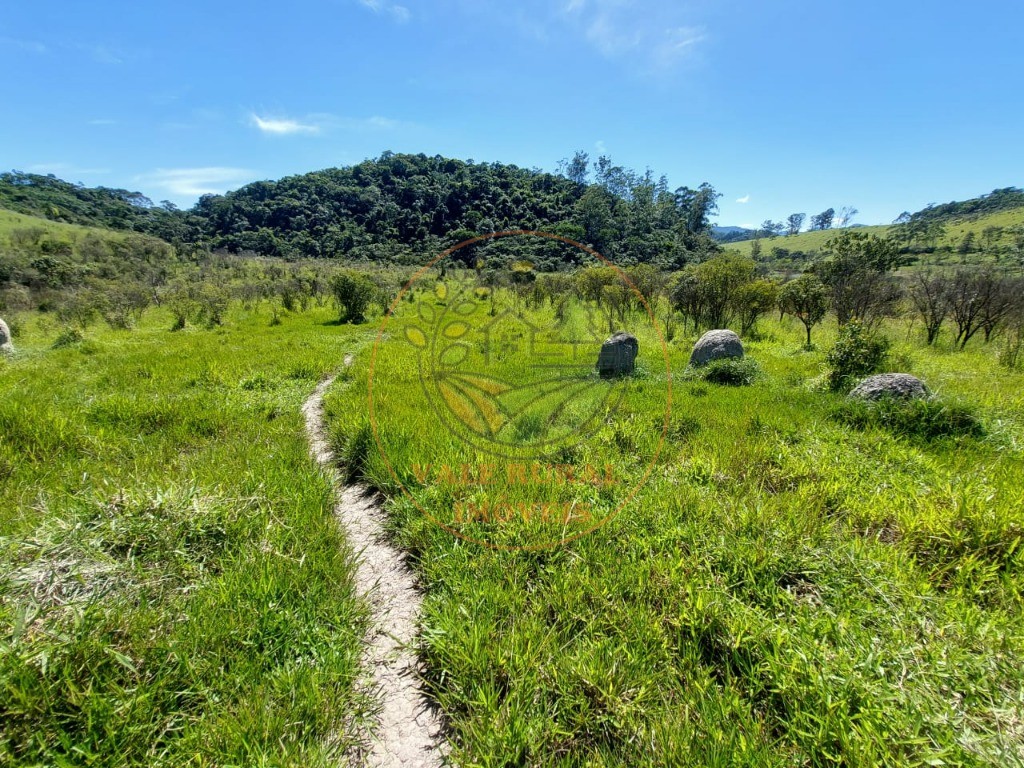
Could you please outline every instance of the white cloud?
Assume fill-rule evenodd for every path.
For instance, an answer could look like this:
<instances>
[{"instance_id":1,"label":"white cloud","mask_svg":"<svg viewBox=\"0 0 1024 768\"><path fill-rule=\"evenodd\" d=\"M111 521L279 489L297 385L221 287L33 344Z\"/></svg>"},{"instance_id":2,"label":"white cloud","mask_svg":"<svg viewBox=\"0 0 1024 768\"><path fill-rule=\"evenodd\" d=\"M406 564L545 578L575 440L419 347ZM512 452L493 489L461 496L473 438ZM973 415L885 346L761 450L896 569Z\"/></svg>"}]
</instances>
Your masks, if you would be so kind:
<instances>
[{"instance_id":1,"label":"white cloud","mask_svg":"<svg viewBox=\"0 0 1024 768\"><path fill-rule=\"evenodd\" d=\"M367 117L354 117L340 116L324 113L309 114L299 119L279 117L264 117L250 112L249 122L264 133L276 135L285 135L301 133L314 134L336 130L359 131L390 131L411 125L399 120L379 115L374 115Z\"/></svg>"},{"instance_id":2,"label":"white cloud","mask_svg":"<svg viewBox=\"0 0 1024 768\"><path fill-rule=\"evenodd\" d=\"M670 68L678 61L683 59L690 55L691 49L707 38L703 30L697 27L680 26L673 29L667 29L662 38L654 47L651 53L653 63L662 68Z\"/></svg>"},{"instance_id":3,"label":"white cloud","mask_svg":"<svg viewBox=\"0 0 1024 768\"><path fill-rule=\"evenodd\" d=\"M220 193L252 180L256 174L250 170L242 168L214 166L210 167L167 169L159 168L151 173L138 176L134 179L137 183L152 186L178 197L197 197L205 194Z\"/></svg>"},{"instance_id":4,"label":"white cloud","mask_svg":"<svg viewBox=\"0 0 1024 768\"><path fill-rule=\"evenodd\" d=\"M661 71L669 70L693 55L697 45L707 37L703 28L690 23L687 4L667 3L657 0L568 0L562 6L560 12L562 20L581 30L584 37L597 51L607 58L628 58L642 69Z\"/></svg>"},{"instance_id":5,"label":"white cloud","mask_svg":"<svg viewBox=\"0 0 1024 768\"><path fill-rule=\"evenodd\" d=\"M279 135L285 135L299 133L318 133L321 126L311 123L304 123L293 119L283 118L262 117L254 113L250 113L250 122L264 133Z\"/></svg>"},{"instance_id":6,"label":"white cloud","mask_svg":"<svg viewBox=\"0 0 1024 768\"><path fill-rule=\"evenodd\" d=\"M603 140L597 140L594 145L596 151L601 155L607 154L607 148Z\"/></svg>"},{"instance_id":7,"label":"white cloud","mask_svg":"<svg viewBox=\"0 0 1024 768\"><path fill-rule=\"evenodd\" d=\"M746 194L746 195L737 199L735 203L744 204L749 202L751 198L751 194Z\"/></svg>"},{"instance_id":8,"label":"white cloud","mask_svg":"<svg viewBox=\"0 0 1024 768\"><path fill-rule=\"evenodd\" d=\"M407 7L387 0L359 0L360 4L377 14L384 13L389 14L397 23L406 23L411 17L411 12Z\"/></svg>"}]
</instances>

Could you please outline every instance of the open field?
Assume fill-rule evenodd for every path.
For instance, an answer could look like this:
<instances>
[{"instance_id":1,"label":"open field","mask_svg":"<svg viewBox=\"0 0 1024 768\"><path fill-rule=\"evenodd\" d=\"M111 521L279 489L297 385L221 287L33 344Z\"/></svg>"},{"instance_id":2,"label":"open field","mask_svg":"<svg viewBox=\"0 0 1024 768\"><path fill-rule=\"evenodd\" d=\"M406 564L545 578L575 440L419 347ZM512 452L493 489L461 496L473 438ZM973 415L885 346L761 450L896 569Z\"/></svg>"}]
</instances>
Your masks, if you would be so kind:
<instances>
[{"instance_id":1,"label":"open field","mask_svg":"<svg viewBox=\"0 0 1024 768\"><path fill-rule=\"evenodd\" d=\"M392 543L409 554L424 592L419 652L429 693L450 727L451 760L458 765L925 765L1001 765L1024 761L1023 575L1024 373L1002 355L1019 336L1009 320L957 350L948 316L935 346L924 346L921 323L908 312L879 321L892 344L887 368L920 375L944 404L926 413L941 433L955 414L974 414L981 428L931 438L904 420L881 425L822 387L826 353L838 338L834 315L812 331L816 347L805 349L803 326L770 306L744 342L759 371L750 386L715 385L687 370L695 315L668 311L669 275L639 268L657 318L674 317L665 352L650 318L612 285L591 286L608 270L548 273L428 270L378 334L379 306L406 272L215 255L165 260L140 245L103 252L107 283L88 283L101 299L135 263L147 298L122 328L107 311L68 312L82 296L74 281L59 292L32 275L10 320L17 352L0 362L0 540L0 687L0 761L17 765L332 765L363 735L375 704L355 685L370 613L355 592L350 549L331 514L332 489L308 453L299 407L327 375L340 375L325 399L330 439L346 474L384 492ZM623 379L601 379L592 369L599 348L612 326L634 332L641 343L637 370ZM338 301L362 291L369 321L338 325ZM62 259L89 273L98 266L82 236Z\"/></svg>"},{"instance_id":2,"label":"open field","mask_svg":"<svg viewBox=\"0 0 1024 768\"><path fill-rule=\"evenodd\" d=\"M350 553L331 516L333 497L328 482L309 458L299 408L320 377L340 367L344 353L360 343L361 329L333 325L329 309L289 315L272 328L269 315L234 308L224 328L170 332L171 316L152 309L134 331L111 331L94 325L82 341L53 349L58 329L49 315L27 314L17 317L18 353L0 364L0 595L0 763L7 765L333 765L352 738L350 726L366 705L353 692L366 613L352 592Z\"/></svg>"},{"instance_id":3,"label":"open field","mask_svg":"<svg viewBox=\"0 0 1024 768\"><path fill-rule=\"evenodd\" d=\"M897 368L919 375L948 402L967 404L981 417L985 436L924 439L877 428L853 429L834 418L842 398L810 386L823 370L823 353L801 350L802 328L794 323L763 322L761 339L747 344L763 375L749 388L690 381L683 374L693 336L681 335L669 346L674 388L667 442L635 498L605 526L560 547L530 551L493 549L458 538L428 519L428 514L466 536L503 545L536 543L536 521L459 521L458 503L490 494L494 486L461 477L422 478L425 465L471 466L486 456L453 433L424 398L414 345L403 341L403 326L420 327L425 314L441 313L459 287L453 282L445 300L424 291L403 308L377 354L365 347L356 355L352 383L336 387L327 398L338 450L351 469L388 494L394 537L413 554L426 591L423 650L430 687L453 726L456 763L468 765L755 765L1008 764L1024 760L1021 588L1023 375L995 370L994 349L973 343L964 353L920 346L898 325L889 326ZM622 404L589 438L556 459L576 466L613 464L622 475L613 487L559 487L555 494L610 510L644 470L665 406L666 376L654 336L637 315L626 325L642 343L638 372L626 384ZM554 335L571 326L581 306L560 325L545 307L523 315ZM367 410L371 359L379 421L376 443ZM507 485L495 492L504 501L527 500L537 487ZM483 300L467 317L469 337L491 320ZM835 335L831 325L816 340L824 350Z\"/></svg>"}]
</instances>

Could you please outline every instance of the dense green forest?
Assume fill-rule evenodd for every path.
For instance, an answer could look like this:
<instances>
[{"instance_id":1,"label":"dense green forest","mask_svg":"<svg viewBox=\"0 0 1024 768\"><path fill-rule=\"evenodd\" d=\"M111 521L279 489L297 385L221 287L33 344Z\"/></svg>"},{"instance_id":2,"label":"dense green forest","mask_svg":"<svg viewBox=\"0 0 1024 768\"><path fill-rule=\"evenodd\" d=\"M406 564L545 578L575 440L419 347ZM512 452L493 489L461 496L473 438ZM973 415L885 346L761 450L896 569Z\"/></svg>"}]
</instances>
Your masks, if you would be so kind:
<instances>
[{"instance_id":1,"label":"dense green forest","mask_svg":"<svg viewBox=\"0 0 1024 768\"><path fill-rule=\"evenodd\" d=\"M475 235L510 229L541 229L586 243L620 263L656 262L670 268L717 249L710 233L710 220L717 210L717 194L709 184L670 190L667 179L625 169L603 156L592 163L586 153L578 153L555 174L496 163L473 163L438 156L387 154L360 164L249 184L227 195L206 195L190 211L179 211L167 202L157 205L138 193L105 188L87 189L55 178L14 172L0 176L0 207L62 221L132 230L155 235L177 245L200 244L215 250L289 258L341 257L359 261L411 262ZM529 257L544 270L576 256L547 242L522 245L529 252L505 253L506 259Z\"/></svg>"}]
</instances>

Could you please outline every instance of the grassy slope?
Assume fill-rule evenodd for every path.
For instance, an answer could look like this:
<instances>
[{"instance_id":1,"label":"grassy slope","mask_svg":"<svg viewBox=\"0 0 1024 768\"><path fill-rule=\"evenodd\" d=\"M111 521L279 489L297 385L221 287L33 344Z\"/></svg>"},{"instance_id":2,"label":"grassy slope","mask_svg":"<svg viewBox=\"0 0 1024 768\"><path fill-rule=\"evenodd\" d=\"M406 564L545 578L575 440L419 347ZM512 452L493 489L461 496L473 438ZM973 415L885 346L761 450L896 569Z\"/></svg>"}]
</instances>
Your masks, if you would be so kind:
<instances>
[{"instance_id":1,"label":"grassy slope","mask_svg":"<svg viewBox=\"0 0 1024 768\"><path fill-rule=\"evenodd\" d=\"M973 231L979 240L979 246L982 231L988 226L1010 227L1024 225L1024 208L1018 208L971 219L954 220L945 223L946 235L937 245L955 248L968 231ZM775 247L804 252L818 251L836 233L835 229L829 231L805 232L792 236L785 236L772 239L761 238L762 252L766 255ZM754 241L750 240L723 245L726 249L749 255ZM887 224L857 228L858 231L885 237L890 228ZM1004 236L1004 244L1009 240Z\"/></svg>"},{"instance_id":2,"label":"grassy slope","mask_svg":"<svg viewBox=\"0 0 1024 768\"><path fill-rule=\"evenodd\" d=\"M0 595L0 763L7 765L332 765L348 740L342 723L362 706L352 692L366 615L353 596L348 552L332 518L330 486L309 459L298 407L320 377L338 366L345 352L361 342L358 330L327 324L328 310L286 316L282 325L268 328L268 317L236 310L225 328L169 333L170 318L152 311L134 332L92 328L83 344L51 350L57 328L42 315L20 317L17 355L0 366Z\"/></svg>"},{"instance_id":3,"label":"grassy slope","mask_svg":"<svg viewBox=\"0 0 1024 768\"><path fill-rule=\"evenodd\" d=\"M128 233L100 228L76 225L53 221L38 217L18 213L0 208L0 243L8 242L12 230L42 228L49 234L57 238L72 241L89 233L93 233L105 238L116 239L123 239Z\"/></svg>"},{"instance_id":4,"label":"grassy slope","mask_svg":"<svg viewBox=\"0 0 1024 768\"><path fill-rule=\"evenodd\" d=\"M747 389L681 381L692 338L679 338L671 347L676 390L668 447L638 497L611 523L567 546L543 552L501 552L462 542L429 521L398 490L368 435L365 408L368 353L356 358L353 387L334 390L328 401L339 449L389 495L394 535L415 555L427 592L424 650L432 687L454 726L458 759L468 765L755 765L1004 764L1024 758L1021 573L1024 374L993 373L993 350L979 346L961 353L897 343L895 366L919 374L938 392L978 407L989 436L928 442L844 427L829 416L840 398L806 386L821 371L823 353L800 351L801 328L770 322L767 340L747 344L766 376ZM476 485L415 482L413 463L478 461L480 456L446 434L422 402L412 346L398 342L381 359L397 373L380 384L384 444L416 496L436 516L445 517L456 498L487 493ZM571 458L576 463L611 461L632 480L655 432L666 385L654 342L638 325L641 370L619 412ZM523 525L515 521L494 534L514 541ZM531 317L542 328L556 327L546 313ZM824 348L835 332L822 327L816 340ZM612 505L627 483L600 501Z\"/></svg>"}]
</instances>

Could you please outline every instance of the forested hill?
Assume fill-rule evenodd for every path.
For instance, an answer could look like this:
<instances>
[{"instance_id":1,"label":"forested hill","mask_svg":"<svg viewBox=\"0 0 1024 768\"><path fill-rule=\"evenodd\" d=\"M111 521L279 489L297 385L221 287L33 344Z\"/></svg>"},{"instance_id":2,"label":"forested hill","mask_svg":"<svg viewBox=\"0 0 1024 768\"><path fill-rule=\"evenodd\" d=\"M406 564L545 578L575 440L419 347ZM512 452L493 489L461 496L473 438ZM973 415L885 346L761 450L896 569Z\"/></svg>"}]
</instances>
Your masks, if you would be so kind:
<instances>
[{"instance_id":1,"label":"forested hill","mask_svg":"<svg viewBox=\"0 0 1024 768\"><path fill-rule=\"evenodd\" d=\"M65 181L50 175L31 174L14 171L0 174L0 208L64 223L153 234L169 241L193 241L199 238L201 232L194 221L189 228L188 217L169 202L156 205L141 193L122 189L101 187L91 188Z\"/></svg>"},{"instance_id":2,"label":"forested hill","mask_svg":"<svg viewBox=\"0 0 1024 768\"><path fill-rule=\"evenodd\" d=\"M228 194L204 196L190 211L178 211L168 204L157 206L141 195L120 190L87 189L50 177L11 173L0 176L0 207L62 220L152 233L175 243L198 243L211 248L289 258L316 257L379 261L416 260L469 237L509 229L542 229L586 243L620 264L655 261L670 267L717 249L710 235L710 220L717 210L715 191L707 184L670 190L667 180L616 166L605 156L593 162L580 152L556 174L495 163L476 163L434 156L384 153L381 157L354 165L250 184ZM567 251L541 243L516 255L534 259L542 269L568 257Z\"/></svg>"},{"instance_id":3,"label":"forested hill","mask_svg":"<svg viewBox=\"0 0 1024 768\"><path fill-rule=\"evenodd\" d=\"M715 212L717 195L710 186L669 188L666 180L627 170L602 157L592 164L583 152L564 165L564 174L553 174L495 163L475 163L446 158L386 153L379 158L350 167L330 169L268 182L257 182L225 195L203 197L192 211L202 222L211 247L281 256L342 257L375 261L422 257L473 236L511 229L543 230L584 242L623 264L659 260L667 266L716 249L710 237L710 218ZM566 251L541 242L518 255L541 262L565 259Z\"/></svg>"},{"instance_id":4,"label":"forested hill","mask_svg":"<svg viewBox=\"0 0 1024 768\"><path fill-rule=\"evenodd\" d=\"M964 201L956 201L943 204L933 204L913 214L906 212L896 221L943 221L970 218L999 212L1024 206L1024 189L1013 187L994 190L990 193Z\"/></svg>"}]
</instances>

